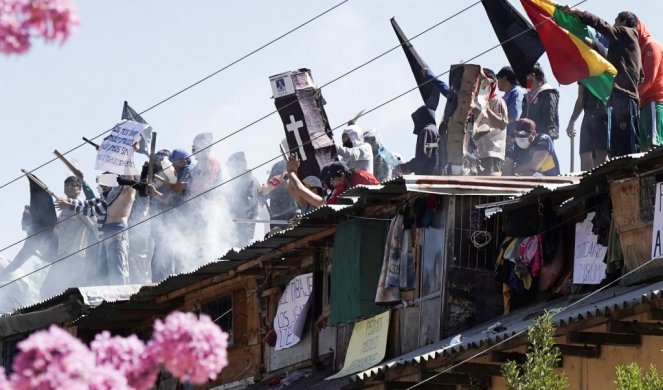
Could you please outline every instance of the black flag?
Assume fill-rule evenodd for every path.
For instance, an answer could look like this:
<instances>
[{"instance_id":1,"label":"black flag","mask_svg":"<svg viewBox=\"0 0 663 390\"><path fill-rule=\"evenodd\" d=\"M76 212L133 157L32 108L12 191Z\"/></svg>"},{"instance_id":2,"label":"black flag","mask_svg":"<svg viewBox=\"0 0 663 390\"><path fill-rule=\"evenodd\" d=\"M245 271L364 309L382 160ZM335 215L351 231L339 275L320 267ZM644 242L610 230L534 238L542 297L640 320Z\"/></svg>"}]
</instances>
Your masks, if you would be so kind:
<instances>
[{"instance_id":1,"label":"black flag","mask_svg":"<svg viewBox=\"0 0 663 390\"><path fill-rule=\"evenodd\" d=\"M50 193L40 186L33 180L29 178L30 188L30 227L33 233L46 228L52 229L57 221L57 215L53 199Z\"/></svg>"},{"instance_id":2,"label":"black flag","mask_svg":"<svg viewBox=\"0 0 663 390\"><path fill-rule=\"evenodd\" d=\"M432 82L427 82L428 80L423 74L422 70L429 67L418 54L401 29L394 18L391 18L391 23L394 30L403 49L416 81L419 86L419 90L425 105L431 110L435 111L438 105L440 92L433 84Z\"/></svg>"},{"instance_id":3,"label":"black flag","mask_svg":"<svg viewBox=\"0 0 663 390\"><path fill-rule=\"evenodd\" d=\"M127 101L124 102L121 119L125 120L129 120L140 123L148 124L134 109L130 107ZM139 143L139 148L138 152L149 156L148 146L151 142L151 134L152 130L151 125L141 133L141 137Z\"/></svg>"},{"instance_id":4,"label":"black flag","mask_svg":"<svg viewBox=\"0 0 663 390\"><path fill-rule=\"evenodd\" d=\"M286 138L290 151L298 154L301 163L297 173L302 178L313 175L318 176L322 167L333 161L337 161L337 153L331 129L324 108L324 100L319 89L317 89L313 81L310 70L306 69L300 69L296 71L288 72L269 77L272 86L275 105L283 123Z\"/></svg>"},{"instance_id":5,"label":"black flag","mask_svg":"<svg viewBox=\"0 0 663 390\"><path fill-rule=\"evenodd\" d=\"M502 47L509 62L521 85L525 87L527 73L531 70L533 66L544 52L544 48L536 31L530 23L515 9L511 5L507 0L482 0L483 5L499 41L503 42Z\"/></svg>"}]
</instances>

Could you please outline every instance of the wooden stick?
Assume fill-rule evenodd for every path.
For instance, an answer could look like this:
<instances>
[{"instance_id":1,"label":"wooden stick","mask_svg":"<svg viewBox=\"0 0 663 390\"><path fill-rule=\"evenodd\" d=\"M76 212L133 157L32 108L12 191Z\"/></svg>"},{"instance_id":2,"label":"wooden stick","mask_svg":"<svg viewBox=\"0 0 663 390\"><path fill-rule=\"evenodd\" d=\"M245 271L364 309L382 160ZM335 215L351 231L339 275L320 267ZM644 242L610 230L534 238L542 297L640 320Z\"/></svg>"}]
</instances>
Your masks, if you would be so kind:
<instances>
[{"instance_id":1,"label":"wooden stick","mask_svg":"<svg viewBox=\"0 0 663 390\"><path fill-rule=\"evenodd\" d=\"M283 146L284 145L279 144L279 147L283 158L286 163L287 163L289 159L288 158L288 152L287 154Z\"/></svg>"},{"instance_id":2,"label":"wooden stick","mask_svg":"<svg viewBox=\"0 0 663 390\"><path fill-rule=\"evenodd\" d=\"M153 169L155 155L156 141L157 132L152 132L151 137L150 153L148 169L147 182L147 184L152 184L152 183L154 179L154 167Z\"/></svg>"},{"instance_id":3,"label":"wooden stick","mask_svg":"<svg viewBox=\"0 0 663 390\"><path fill-rule=\"evenodd\" d=\"M62 155L56 148L53 152L67 167L75 176L82 180L83 179L83 175L81 171L74 166L71 162L66 159L64 155Z\"/></svg>"},{"instance_id":4,"label":"wooden stick","mask_svg":"<svg viewBox=\"0 0 663 390\"><path fill-rule=\"evenodd\" d=\"M37 185L52 196L52 197L57 199L57 197L53 192L49 190L47 186L37 178L31 173L23 169L21 169L22 173L24 173L29 180L31 180Z\"/></svg>"}]
</instances>

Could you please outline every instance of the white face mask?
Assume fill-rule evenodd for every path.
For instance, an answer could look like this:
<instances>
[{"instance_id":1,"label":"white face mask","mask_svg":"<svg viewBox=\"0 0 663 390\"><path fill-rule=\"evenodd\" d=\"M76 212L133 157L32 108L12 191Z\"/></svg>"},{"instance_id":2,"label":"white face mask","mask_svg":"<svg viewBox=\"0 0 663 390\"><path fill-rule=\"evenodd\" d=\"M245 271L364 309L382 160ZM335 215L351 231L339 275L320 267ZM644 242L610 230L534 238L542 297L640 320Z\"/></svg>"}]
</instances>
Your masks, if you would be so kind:
<instances>
[{"instance_id":1,"label":"white face mask","mask_svg":"<svg viewBox=\"0 0 663 390\"><path fill-rule=\"evenodd\" d=\"M530 146L531 142L530 142L529 138L516 138L515 141L518 147L522 149L526 149Z\"/></svg>"}]
</instances>

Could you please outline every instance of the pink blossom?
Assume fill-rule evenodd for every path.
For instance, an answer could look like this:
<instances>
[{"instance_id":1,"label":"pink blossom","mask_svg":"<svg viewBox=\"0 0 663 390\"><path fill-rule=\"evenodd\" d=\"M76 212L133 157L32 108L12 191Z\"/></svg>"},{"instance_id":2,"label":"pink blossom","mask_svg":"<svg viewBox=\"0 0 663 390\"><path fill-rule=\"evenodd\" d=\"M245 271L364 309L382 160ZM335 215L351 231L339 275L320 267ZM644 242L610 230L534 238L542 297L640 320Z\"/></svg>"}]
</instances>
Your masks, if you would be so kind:
<instances>
[{"instance_id":1,"label":"pink blossom","mask_svg":"<svg viewBox=\"0 0 663 390\"><path fill-rule=\"evenodd\" d=\"M228 364L226 351L228 335L212 322L209 316L202 314L198 318L192 313L173 312L163 322L159 320L155 321L153 337L147 345L151 355L159 358L170 373L182 380L194 384L202 384L211 379L215 379L220 371Z\"/></svg>"},{"instance_id":2,"label":"pink blossom","mask_svg":"<svg viewBox=\"0 0 663 390\"><path fill-rule=\"evenodd\" d=\"M127 382L127 378L119 371L109 366L102 365L95 367L89 378L87 385L87 390L133 390L133 387L129 386Z\"/></svg>"},{"instance_id":3,"label":"pink blossom","mask_svg":"<svg viewBox=\"0 0 663 390\"><path fill-rule=\"evenodd\" d=\"M11 390L11 388L8 379L7 379L4 367L0 367L0 390Z\"/></svg>"},{"instance_id":4,"label":"pink blossom","mask_svg":"<svg viewBox=\"0 0 663 390\"><path fill-rule=\"evenodd\" d=\"M68 38L78 21L72 6L69 0L0 0L0 52L7 54L20 54L26 52L31 46L30 37L35 36L41 36L46 42L55 41L62 43Z\"/></svg>"},{"instance_id":5,"label":"pink blossom","mask_svg":"<svg viewBox=\"0 0 663 390\"><path fill-rule=\"evenodd\" d=\"M10 377L10 384L15 390L32 389L86 389L90 373L95 370L94 356L82 342L56 326L51 326L48 330L36 332L18 344L19 353L15 358L13 364L13 372Z\"/></svg>"},{"instance_id":6,"label":"pink blossom","mask_svg":"<svg viewBox=\"0 0 663 390\"><path fill-rule=\"evenodd\" d=\"M95 355L97 365L106 366L118 371L126 377L126 381L131 388L138 390L142 390L151 388L155 381L157 376L159 363L146 351L145 344L134 335L125 338L119 336L111 337L110 332L104 331L96 336L94 341L90 345L92 351Z\"/></svg>"}]
</instances>

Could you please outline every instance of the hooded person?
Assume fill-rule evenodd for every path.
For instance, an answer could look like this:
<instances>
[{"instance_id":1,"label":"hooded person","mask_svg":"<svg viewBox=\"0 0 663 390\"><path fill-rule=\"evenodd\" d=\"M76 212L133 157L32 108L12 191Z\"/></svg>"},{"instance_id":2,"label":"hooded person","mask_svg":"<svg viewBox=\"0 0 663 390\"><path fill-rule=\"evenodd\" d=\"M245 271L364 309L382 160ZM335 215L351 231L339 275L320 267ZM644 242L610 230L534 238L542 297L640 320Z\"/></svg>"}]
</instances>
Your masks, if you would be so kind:
<instances>
[{"instance_id":1,"label":"hooded person","mask_svg":"<svg viewBox=\"0 0 663 390\"><path fill-rule=\"evenodd\" d=\"M211 151L213 143L213 137L212 133L202 133L195 136L192 147L192 152L196 158L196 165L191 171L189 186L189 195L194 196L206 191L220 183L221 179L221 162L211 155Z\"/></svg>"},{"instance_id":2,"label":"hooded person","mask_svg":"<svg viewBox=\"0 0 663 390\"><path fill-rule=\"evenodd\" d=\"M363 130L358 126L353 124L348 126L342 133L342 146L337 146L337 151L342 160L347 164L350 169L359 169L368 172L372 174L374 166L373 161L374 156L373 151L370 145L364 142Z\"/></svg>"},{"instance_id":3,"label":"hooded person","mask_svg":"<svg viewBox=\"0 0 663 390\"><path fill-rule=\"evenodd\" d=\"M660 42L653 38L650 32L641 19L637 21L638 41L640 47L642 64L645 77L643 82L639 87L640 109L640 142L641 150L650 150L653 146L663 144L663 46Z\"/></svg>"},{"instance_id":4,"label":"hooded person","mask_svg":"<svg viewBox=\"0 0 663 390\"><path fill-rule=\"evenodd\" d=\"M371 146L373 153L373 175L381 182L391 179L393 168L400 163L396 158L393 153L387 150L383 145L381 136L377 130L372 129L364 132L364 141Z\"/></svg>"},{"instance_id":5,"label":"hooded person","mask_svg":"<svg viewBox=\"0 0 663 390\"><path fill-rule=\"evenodd\" d=\"M475 117L473 138L476 146L476 156L478 157L480 168L479 175L484 176L500 176L505 158L506 133L506 129L508 122L508 109L504 100L496 94L498 83L495 73L491 69L484 68L481 73L482 78L481 85L488 93L486 104Z\"/></svg>"},{"instance_id":6,"label":"hooded person","mask_svg":"<svg viewBox=\"0 0 663 390\"><path fill-rule=\"evenodd\" d=\"M435 122L434 111L430 110L425 106L420 106L411 116L414 124L414 128L413 132L417 137L415 153L415 157L409 161L398 166L398 171L403 174L413 173L417 175L431 175L435 173L438 162L438 151L439 133Z\"/></svg>"},{"instance_id":7,"label":"hooded person","mask_svg":"<svg viewBox=\"0 0 663 390\"><path fill-rule=\"evenodd\" d=\"M259 207L259 182L248 168L246 158L243 152L236 152L230 156L226 164L228 169L231 181L229 183L230 190L226 194L231 214L234 218L248 220L256 219ZM253 240L255 232L255 223L241 222L237 224L236 235L234 246L239 247L243 247L249 244Z\"/></svg>"}]
</instances>

